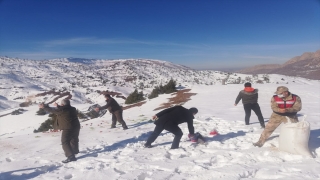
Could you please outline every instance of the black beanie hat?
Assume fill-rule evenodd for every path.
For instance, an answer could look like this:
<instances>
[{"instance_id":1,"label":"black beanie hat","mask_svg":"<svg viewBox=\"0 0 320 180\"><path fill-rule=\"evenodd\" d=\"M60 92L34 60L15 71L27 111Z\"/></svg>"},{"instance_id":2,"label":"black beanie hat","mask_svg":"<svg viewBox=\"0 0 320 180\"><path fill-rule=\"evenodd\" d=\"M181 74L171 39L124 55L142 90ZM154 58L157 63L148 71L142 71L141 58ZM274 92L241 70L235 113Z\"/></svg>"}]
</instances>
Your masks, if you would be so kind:
<instances>
[{"instance_id":1,"label":"black beanie hat","mask_svg":"<svg viewBox=\"0 0 320 180\"><path fill-rule=\"evenodd\" d=\"M248 82L243 85L246 87L251 87L251 83Z\"/></svg>"},{"instance_id":2,"label":"black beanie hat","mask_svg":"<svg viewBox=\"0 0 320 180\"><path fill-rule=\"evenodd\" d=\"M188 110L192 113L196 113L194 114L198 113L198 109L194 107L193 107Z\"/></svg>"},{"instance_id":3,"label":"black beanie hat","mask_svg":"<svg viewBox=\"0 0 320 180\"><path fill-rule=\"evenodd\" d=\"M106 94L103 96L110 98L111 97L110 94Z\"/></svg>"}]
</instances>

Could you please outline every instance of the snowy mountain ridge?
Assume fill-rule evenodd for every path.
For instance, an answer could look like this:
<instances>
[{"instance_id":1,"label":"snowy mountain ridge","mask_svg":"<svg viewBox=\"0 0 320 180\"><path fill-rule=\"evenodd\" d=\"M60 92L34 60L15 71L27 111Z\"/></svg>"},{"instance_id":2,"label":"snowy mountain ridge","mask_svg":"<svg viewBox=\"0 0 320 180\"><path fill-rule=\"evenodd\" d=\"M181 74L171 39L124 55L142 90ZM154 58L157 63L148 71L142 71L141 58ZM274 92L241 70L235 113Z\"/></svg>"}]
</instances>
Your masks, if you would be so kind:
<instances>
[{"instance_id":1,"label":"snowy mountain ridge","mask_svg":"<svg viewBox=\"0 0 320 180\"><path fill-rule=\"evenodd\" d=\"M63 92L70 92L73 100L80 102L95 102L98 95L97 90L101 91L106 90L120 92L126 97L135 89L143 91L146 96L151 92L154 87L164 85L171 79L175 80L178 87L189 88L196 84L203 85L208 85L241 84L245 82L260 83L287 83L292 82L299 83L294 76L289 80L284 76L273 78L266 74L257 75L239 74L208 70L194 70L185 66L159 60L141 59L121 59L113 60L70 58L65 58L46 60L28 60L4 57L0 57L0 109L10 108L12 104L17 104L31 99L42 102L51 100L58 95L52 93L51 97L48 93L44 96L35 98L39 93L56 91ZM301 83L303 83L308 80L302 80Z\"/></svg>"}]
</instances>

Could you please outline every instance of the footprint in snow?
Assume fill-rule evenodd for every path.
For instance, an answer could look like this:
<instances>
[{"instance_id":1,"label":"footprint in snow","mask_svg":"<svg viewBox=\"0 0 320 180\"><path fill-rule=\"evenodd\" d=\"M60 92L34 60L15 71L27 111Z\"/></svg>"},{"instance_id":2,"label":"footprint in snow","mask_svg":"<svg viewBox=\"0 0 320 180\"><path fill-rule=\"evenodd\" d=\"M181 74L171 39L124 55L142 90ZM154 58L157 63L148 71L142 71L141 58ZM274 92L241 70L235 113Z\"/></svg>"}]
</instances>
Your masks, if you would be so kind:
<instances>
[{"instance_id":1,"label":"footprint in snow","mask_svg":"<svg viewBox=\"0 0 320 180\"><path fill-rule=\"evenodd\" d=\"M15 159L11 158L6 158L7 163L8 162L11 162Z\"/></svg>"},{"instance_id":2,"label":"footprint in snow","mask_svg":"<svg viewBox=\"0 0 320 180\"><path fill-rule=\"evenodd\" d=\"M71 179L73 177L72 174L68 174L64 176L64 179Z\"/></svg>"}]
</instances>

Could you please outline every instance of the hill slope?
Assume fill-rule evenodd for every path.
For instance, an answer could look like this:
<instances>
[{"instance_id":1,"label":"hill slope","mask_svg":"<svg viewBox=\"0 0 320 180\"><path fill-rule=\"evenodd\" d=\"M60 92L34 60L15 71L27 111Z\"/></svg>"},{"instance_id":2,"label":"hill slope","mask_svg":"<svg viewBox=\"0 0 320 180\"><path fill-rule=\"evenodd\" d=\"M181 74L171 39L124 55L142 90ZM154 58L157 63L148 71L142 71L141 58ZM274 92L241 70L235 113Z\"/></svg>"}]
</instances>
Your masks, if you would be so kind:
<instances>
[{"instance_id":1,"label":"hill slope","mask_svg":"<svg viewBox=\"0 0 320 180\"><path fill-rule=\"evenodd\" d=\"M0 109L4 109L18 107L20 103L28 102L33 103L45 102L49 103L57 101L62 98L71 98L74 102L83 103L96 103L100 101L99 96L101 91L108 91L117 92L118 96L126 97L136 89L143 92L146 96L157 86L164 85L171 79L175 80L178 89L191 88L195 85L204 85L208 86L228 84L243 84L244 82L261 83L275 83L280 82L293 83L285 77L272 79L268 74L255 75L228 73L219 71L205 70L207 71L196 70L183 66L164 61L143 59L94 60L90 59L70 58L46 60L40 61L17 59L5 57L0 57ZM294 83L300 83L296 79Z\"/></svg>"},{"instance_id":2,"label":"hill slope","mask_svg":"<svg viewBox=\"0 0 320 180\"><path fill-rule=\"evenodd\" d=\"M259 65L241 70L239 71L240 73L261 74L281 74L291 76L295 76L307 78L312 79L320 80L320 50L319 50L315 52L307 52L299 56L293 58L281 65L279 64L271 64Z\"/></svg>"}]
</instances>

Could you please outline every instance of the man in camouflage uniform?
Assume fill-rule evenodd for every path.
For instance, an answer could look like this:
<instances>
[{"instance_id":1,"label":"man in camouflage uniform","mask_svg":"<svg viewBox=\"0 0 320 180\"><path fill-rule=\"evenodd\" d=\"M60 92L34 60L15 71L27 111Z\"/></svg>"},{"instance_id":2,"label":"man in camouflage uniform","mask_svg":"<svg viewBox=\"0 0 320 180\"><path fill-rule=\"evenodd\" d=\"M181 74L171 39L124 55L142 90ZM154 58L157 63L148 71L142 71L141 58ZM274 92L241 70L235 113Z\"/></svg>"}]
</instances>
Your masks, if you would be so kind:
<instances>
[{"instance_id":1,"label":"man in camouflage uniform","mask_svg":"<svg viewBox=\"0 0 320 180\"><path fill-rule=\"evenodd\" d=\"M298 122L297 113L297 112L301 110L302 106L301 100L300 97L294 94L290 93L288 88L284 86L278 86L277 90L271 100L271 108L273 112L265 128L260 137L259 141L255 143L253 143L254 146L261 147L263 146L265 142L273 132L282 122L286 123L287 121L287 116L293 124L294 123Z\"/></svg>"}]
</instances>

